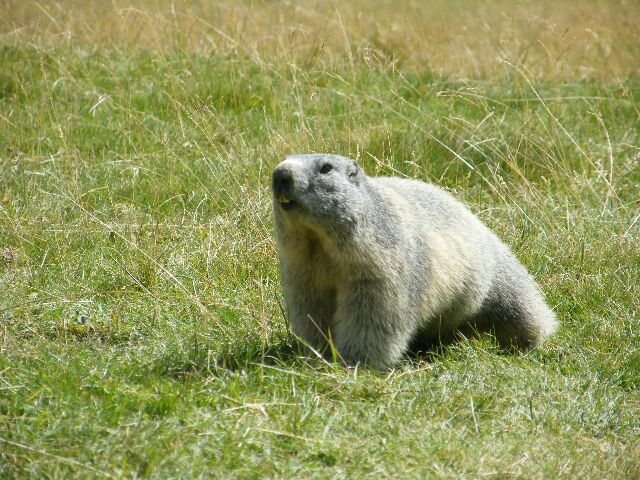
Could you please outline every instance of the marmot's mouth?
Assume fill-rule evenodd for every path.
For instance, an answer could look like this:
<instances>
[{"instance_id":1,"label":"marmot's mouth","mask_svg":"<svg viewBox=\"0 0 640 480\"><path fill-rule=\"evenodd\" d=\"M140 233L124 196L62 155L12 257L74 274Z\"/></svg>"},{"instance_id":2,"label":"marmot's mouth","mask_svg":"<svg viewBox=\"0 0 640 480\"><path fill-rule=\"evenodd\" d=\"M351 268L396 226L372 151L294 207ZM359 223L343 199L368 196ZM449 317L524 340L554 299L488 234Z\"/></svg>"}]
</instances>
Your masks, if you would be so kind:
<instances>
[{"instance_id":1,"label":"marmot's mouth","mask_svg":"<svg viewBox=\"0 0 640 480\"><path fill-rule=\"evenodd\" d=\"M284 193L280 192L279 192L277 196L277 201L282 204L287 204L291 202L291 201Z\"/></svg>"},{"instance_id":2,"label":"marmot's mouth","mask_svg":"<svg viewBox=\"0 0 640 480\"><path fill-rule=\"evenodd\" d=\"M297 203L293 201L281 192L277 195L276 199L282 208L286 211L290 210L296 206L297 206Z\"/></svg>"}]
</instances>

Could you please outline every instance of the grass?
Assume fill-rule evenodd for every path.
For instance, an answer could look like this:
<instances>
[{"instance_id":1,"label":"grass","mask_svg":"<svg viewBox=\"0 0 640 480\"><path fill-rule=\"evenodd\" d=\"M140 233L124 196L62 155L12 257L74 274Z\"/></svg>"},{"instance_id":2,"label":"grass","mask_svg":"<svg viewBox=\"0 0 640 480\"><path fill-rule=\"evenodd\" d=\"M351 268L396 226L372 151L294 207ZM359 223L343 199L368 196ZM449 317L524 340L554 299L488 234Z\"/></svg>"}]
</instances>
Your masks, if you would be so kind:
<instances>
[{"instance_id":1,"label":"grass","mask_svg":"<svg viewBox=\"0 0 640 480\"><path fill-rule=\"evenodd\" d=\"M1 478L310 478L634 478L640 476L640 361L638 301L640 294L640 82L637 65L640 55L634 2L537 2L532 7L504 2L435 2L428 11L418 3L360 2L326 9L316 2L136 2L81 2L66 0L55 4L11 1L0 5L0 468ZM297 354L283 314L272 228L269 183L271 170L286 153L330 151L356 157L370 174L406 175L442 185L453 191L510 244L539 281L562 322L561 331L540 349L525 355L502 355L486 339L445 347L431 358L408 358L393 371L348 370Z\"/></svg>"}]
</instances>

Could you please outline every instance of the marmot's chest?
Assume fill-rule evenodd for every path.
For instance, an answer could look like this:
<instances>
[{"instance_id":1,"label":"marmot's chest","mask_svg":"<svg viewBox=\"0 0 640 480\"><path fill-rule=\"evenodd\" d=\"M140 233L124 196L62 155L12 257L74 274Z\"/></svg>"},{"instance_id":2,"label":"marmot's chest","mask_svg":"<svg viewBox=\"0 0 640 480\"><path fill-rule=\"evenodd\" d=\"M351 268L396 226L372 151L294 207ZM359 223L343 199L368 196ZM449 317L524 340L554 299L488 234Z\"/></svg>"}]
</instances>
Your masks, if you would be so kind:
<instances>
[{"instance_id":1,"label":"marmot's chest","mask_svg":"<svg viewBox=\"0 0 640 480\"><path fill-rule=\"evenodd\" d=\"M301 245L301 250L298 257L307 265L309 278L314 286L319 290L334 290L337 282L344 277L344 265L340 265L336 258L320 240L316 238L309 238Z\"/></svg>"}]
</instances>

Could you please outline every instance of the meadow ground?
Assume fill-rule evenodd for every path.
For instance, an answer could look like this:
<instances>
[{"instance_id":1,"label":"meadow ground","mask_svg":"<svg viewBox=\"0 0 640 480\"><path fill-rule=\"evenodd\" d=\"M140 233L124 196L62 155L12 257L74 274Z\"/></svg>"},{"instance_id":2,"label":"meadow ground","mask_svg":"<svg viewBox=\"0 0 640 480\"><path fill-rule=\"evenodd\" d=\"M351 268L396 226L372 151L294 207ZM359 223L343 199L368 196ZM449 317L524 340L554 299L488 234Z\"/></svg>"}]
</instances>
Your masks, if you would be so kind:
<instances>
[{"instance_id":1,"label":"meadow ground","mask_svg":"<svg viewBox=\"0 0 640 480\"><path fill-rule=\"evenodd\" d=\"M500 0L415 2L355 1L345 6L323 1L276 2L92 1L26 2L11 0L0 3L0 478L595 478L640 478L640 76L640 3L631 1L509 2ZM428 358L408 358L392 372L349 369L297 354L285 322L272 231L269 183L271 170L285 154L312 151L336 152L356 158L370 174L404 175L440 184L462 199L514 249L542 286L563 328L542 348L524 355L504 355L489 341L468 341L443 348Z\"/></svg>"}]
</instances>

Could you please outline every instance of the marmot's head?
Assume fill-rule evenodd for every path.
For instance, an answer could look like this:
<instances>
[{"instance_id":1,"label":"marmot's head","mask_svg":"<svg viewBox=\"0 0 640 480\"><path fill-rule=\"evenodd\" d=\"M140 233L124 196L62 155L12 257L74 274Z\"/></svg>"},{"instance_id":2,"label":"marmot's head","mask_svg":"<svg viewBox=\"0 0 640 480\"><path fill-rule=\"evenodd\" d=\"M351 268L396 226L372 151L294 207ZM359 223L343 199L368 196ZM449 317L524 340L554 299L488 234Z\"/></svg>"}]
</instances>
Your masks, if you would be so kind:
<instances>
[{"instance_id":1,"label":"marmot's head","mask_svg":"<svg viewBox=\"0 0 640 480\"><path fill-rule=\"evenodd\" d=\"M298 154L286 157L274 170L272 180L275 214L277 219L287 219L294 222L301 222L310 227L316 227L330 234L340 233L344 235L354 228L358 220L358 213L362 204L365 200L366 194L362 189L367 177L360 167L352 160L341 156L326 154Z\"/></svg>"}]
</instances>

